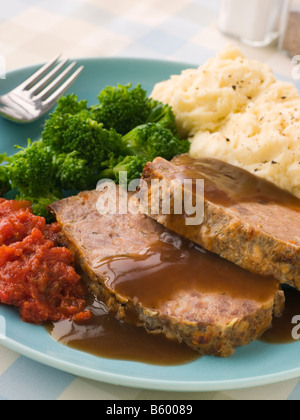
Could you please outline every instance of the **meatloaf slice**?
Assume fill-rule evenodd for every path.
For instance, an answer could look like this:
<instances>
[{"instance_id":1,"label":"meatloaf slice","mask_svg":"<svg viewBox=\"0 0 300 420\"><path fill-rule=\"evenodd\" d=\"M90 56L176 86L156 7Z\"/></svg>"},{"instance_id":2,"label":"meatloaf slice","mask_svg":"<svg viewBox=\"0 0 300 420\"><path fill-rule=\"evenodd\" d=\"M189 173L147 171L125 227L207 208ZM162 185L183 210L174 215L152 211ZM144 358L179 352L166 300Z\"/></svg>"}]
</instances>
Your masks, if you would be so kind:
<instances>
[{"instance_id":1,"label":"meatloaf slice","mask_svg":"<svg viewBox=\"0 0 300 420\"><path fill-rule=\"evenodd\" d=\"M143 179L148 185L147 191L148 199L144 201L144 212L164 226L245 269L261 275L273 275L283 284L288 284L300 290L300 200L270 183L243 170L222 162L212 159L193 159L184 154L169 162L159 157L146 165L143 175ZM184 179L204 179L205 190L204 205L204 222L197 226L186 226L186 214L181 215L173 213L169 215L162 214L162 202L159 206L160 210L156 215L146 206L154 194L158 197L157 190L159 183L153 183L152 180L163 180L169 185L176 185L182 187Z\"/></svg>"},{"instance_id":2,"label":"meatloaf slice","mask_svg":"<svg viewBox=\"0 0 300 420\"><path fill-rule=\"evenodd\" d=\"M223 357L231 356L237 348L259 338L271 326L273 315L280 315L284 305L284 295L278 288L278 281L271 277L261 277L248 272L170 232L152 219L140 214L99 215L95 205L103 193L92 191L59 201L51 206L63 233L61 243L72 250L92 292L123 320L144 328L150 333L161 333L170 339L185 343L201 354Z\"/></svg>"}]
</instances>

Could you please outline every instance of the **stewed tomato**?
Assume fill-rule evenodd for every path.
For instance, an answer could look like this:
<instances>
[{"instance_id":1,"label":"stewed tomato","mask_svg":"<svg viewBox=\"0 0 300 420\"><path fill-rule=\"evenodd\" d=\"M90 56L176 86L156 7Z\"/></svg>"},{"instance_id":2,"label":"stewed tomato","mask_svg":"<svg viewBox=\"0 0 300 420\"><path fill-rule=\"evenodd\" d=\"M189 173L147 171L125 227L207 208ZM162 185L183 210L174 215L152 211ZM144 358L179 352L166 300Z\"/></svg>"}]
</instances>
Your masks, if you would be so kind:
<instances>
[{"instance_id":1,"label":"stewed tomato","mask_svg":"<svg viewBox=\"0 0 300 420\"><path fill-rule=\"evenodd\" d=\"M56 245L56 239L59 232L58 224L47 225L45 219L32 214L29 202L0 199L0 303L16 306L19 310L22 319L27 322L39 324L48 320L55 321L71 318L80 320L90 318L90 313L84 311L86 291L74 267L74 262L72 254L68 249Z\"/></svg>"}]
</instances>

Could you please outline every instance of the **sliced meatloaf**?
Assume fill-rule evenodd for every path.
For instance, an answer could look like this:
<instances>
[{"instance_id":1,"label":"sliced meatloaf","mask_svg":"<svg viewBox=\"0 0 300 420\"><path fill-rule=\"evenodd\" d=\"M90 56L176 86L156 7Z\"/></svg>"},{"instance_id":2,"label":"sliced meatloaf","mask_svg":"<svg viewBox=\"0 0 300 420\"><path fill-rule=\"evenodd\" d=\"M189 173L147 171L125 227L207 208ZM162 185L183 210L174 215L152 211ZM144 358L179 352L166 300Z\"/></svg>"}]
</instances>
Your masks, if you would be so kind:
<instances>
[{"instance_id":1,"label":"sliced meatloaf","mask_svg":"<svg viewBox=\"0 0 300 420\"><path fill-rule=\"evenodd\" d=\"M184 179L204 179L204 222L197 226L186 226L186 214L177 215L171 210L171 214L162 214L162 203L160 202L158 214L153 214L150 208L143 208L144 212L164 226L245 269L261 275L273 275L283 284L288 284L300 290L300 200L271 184L241 169L213 159L203 159L196 160L184 155L175 158L171 163L159 157L146 166L143 175L143 179L148 185L147 193L149 198L144 203L151 202L151 196L157 193L157 184L152 180L164 180L168 184L182 186ZM195 195L195 190L190 193Z\"/></svg>"},{"instance_id":2,"label":"sliced meatloaf","mask_svg":"<svg viewBox=\"0 0 300 420\"><path fill-rule=\"evenodd\" d=\"M71 249L92 292L123 320L144 328L150 333L161 333L170 339L185 343L201 354L225 357L231 356L238 346L243 346L259 338L272 324L273 315L280 316L284 305L284 295L278 288L278 281L271 277L261 277L248 272L170 232L152 219L140 214L112 214L100 215L97 210L96 203L103 193L92 191L59 201L51 206L62 229L61 243Z\"/></svg>"}]
</instances>

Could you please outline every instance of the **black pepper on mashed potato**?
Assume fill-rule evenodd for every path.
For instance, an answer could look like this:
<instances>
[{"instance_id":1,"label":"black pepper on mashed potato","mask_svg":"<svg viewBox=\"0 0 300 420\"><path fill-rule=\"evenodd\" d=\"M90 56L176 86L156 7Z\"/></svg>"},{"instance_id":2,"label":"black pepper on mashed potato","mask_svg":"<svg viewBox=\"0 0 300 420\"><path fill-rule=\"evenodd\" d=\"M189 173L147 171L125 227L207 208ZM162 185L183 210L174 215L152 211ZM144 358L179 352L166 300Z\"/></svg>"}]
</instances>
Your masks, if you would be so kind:
<instances>
[{"instance_id":1,"label":"black pepper on mashed potato","mask_svg":"<svg viewBox=\"0 0 300 420\"><path fill-rule=\"evenodd\" d=\"M290 83L277 80L268 65L245 58L241 52L233 47L227 47L224 51L197 69L188 69L155 86L151 96L155 99L171 105L176 116L178 127L182 135L189 137L191 141L190 155L195 158L209 157L219 159L247 170L273 183L300 198L300 98L298 90Z\"/></svg>"}]
</instances>

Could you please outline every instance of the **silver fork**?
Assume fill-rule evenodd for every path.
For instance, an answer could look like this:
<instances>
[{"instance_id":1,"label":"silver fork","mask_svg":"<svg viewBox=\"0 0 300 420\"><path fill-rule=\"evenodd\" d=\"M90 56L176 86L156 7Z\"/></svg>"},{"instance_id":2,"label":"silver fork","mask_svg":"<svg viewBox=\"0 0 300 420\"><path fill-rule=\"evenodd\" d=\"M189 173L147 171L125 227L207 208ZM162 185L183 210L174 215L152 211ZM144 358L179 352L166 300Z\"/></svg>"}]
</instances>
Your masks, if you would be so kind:
<instances>
[{"instance_id":1,"label":"silver fork","mask_svg":"<svg viewBox=\"0 0 300 420\"><path fill-rule=\"evenodd\" d=\"M25 81L8 93L0 97L0 115L7 119L20 123L27 123L32 122L40 118L47 113L80 75L84 67L82 66L73 72L77 62L74 62L63 70L69 61L67 58L59 62L60 57L59 55L46 64ZM70 74L71 76L67 78Z\"/></svg>"}]
</instances>

